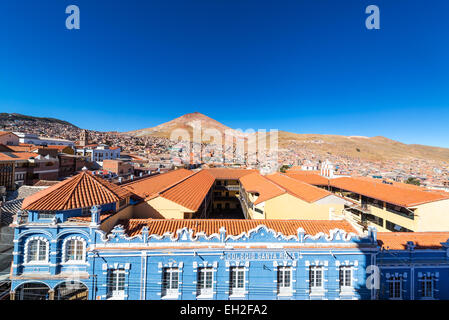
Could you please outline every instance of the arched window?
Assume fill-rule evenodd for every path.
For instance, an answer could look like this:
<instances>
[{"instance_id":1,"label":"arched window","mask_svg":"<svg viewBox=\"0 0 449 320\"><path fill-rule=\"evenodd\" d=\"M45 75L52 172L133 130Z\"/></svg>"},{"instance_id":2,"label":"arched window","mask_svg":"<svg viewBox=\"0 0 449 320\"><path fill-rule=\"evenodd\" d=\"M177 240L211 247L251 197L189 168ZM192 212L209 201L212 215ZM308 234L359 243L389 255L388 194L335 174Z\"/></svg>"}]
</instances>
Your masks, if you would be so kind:
<instances>
[{"instance_id":1,"label":"arched window","mask_svg":"<svg viewBox=\"0 0 449 320\"><path fill-rule=\"evenodd\" d=\"M76 238L71 238L66 241L65 244L65 262L84 261L85 249L85 241L78 237L74 237Z\"/></svg>"},{"instance_id":2,"label":"arched window","mask_svg":"<svg viewBox=\"0 0 449 320\"><path fill-rule=\"evenodd\" d=\"M34 238L36 239L32 239L28 242L27 251L27 262L45 262L47 261L48 253L48 242L43 239L39 238Z\"/></svg>"}]
</instances>

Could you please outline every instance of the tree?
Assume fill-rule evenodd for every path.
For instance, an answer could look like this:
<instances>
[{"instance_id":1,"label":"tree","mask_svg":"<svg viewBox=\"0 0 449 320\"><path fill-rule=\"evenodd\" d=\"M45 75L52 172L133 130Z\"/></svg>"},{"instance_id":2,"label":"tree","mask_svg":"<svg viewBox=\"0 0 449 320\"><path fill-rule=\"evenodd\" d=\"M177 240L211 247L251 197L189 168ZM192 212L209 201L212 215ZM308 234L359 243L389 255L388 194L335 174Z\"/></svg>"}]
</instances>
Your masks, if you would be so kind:
<instances>
[{"instance_id":1,"label":"tree","mask_svg":"<svg viewBox=\"0 0 449 320\"><path fill-rule=\"evenodd\" d=\"M412 177L410 177L404 182L407 184L415 185L420 186L420 180L416 178Z\"/></svg>"}]
</instances>

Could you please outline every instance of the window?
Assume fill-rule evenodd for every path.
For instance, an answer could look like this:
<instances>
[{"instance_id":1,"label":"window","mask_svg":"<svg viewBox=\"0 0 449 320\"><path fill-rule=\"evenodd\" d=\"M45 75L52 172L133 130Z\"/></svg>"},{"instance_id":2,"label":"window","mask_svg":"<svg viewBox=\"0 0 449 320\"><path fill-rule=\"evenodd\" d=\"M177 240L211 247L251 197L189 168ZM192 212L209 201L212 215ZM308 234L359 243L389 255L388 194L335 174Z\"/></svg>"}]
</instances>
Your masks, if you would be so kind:
<instances>
[{"instance_id":1,"label":"window","mask_svg":"<svg viewBox=\"0 0 449 320\"><path fill-rule=\"evenodd\" d=\"M110 269L108 272L108 294L109 298L112 298L123 299L125 294L125 270L122 268L118 269Z\"/></svg>"},{"instance_id":2,"label":"window","mask_svg":"<svg viewBox=\"0 0 449 320\"><path fill-rule=\"evenodd\" d=\"M48 244L45 240L41 239L34 239L29 241L28 246L27 262L46 262L47 260L47 256Z\"/></svg>"},{"instance_id":3,"label":"window","mask_svg":"<svg viewBox=\"0 0 449 320\"><path fill-rule=\"evenodd\" d=\"M53 211L42 211L38 213L38 219L53 219L51 218L55 217L55 212Z\"/></svg>"},{"instance_id":4,"label":"window","mask_svg":"<svg viewBox=\"0 0 449 320\"><path fill-rule=\"evenodd\" d=\"M85 207L83 208L82 209L82 216L87 216L91 215L91 211L90 213L91 207Z\"/></svg>"},{"instance_id":5,"label":"window","mask_svg":"<svg viewBox=\"0 0 449 320\"><path fill-rule=\"evenodd\" d=\"M119 201L119 208L123 208L126 204L127 200L126 198Z\"/></svg>"},{"instance_id":6,"label":"window","mask_svg":"<svg viewBox=\"0 0 449 320\"><path fill-rule=\"evenodd\" d=\"M432 276L428 276L426 275L422 277L421 285L422 297L425 298L433 298L433 280Z\"/></svg>"},{"instance_id":7,"label":"window","mask_svg":"<svg viewBox=\"0 0 449 320\"><path fill-rule=\"evenodd\" d=\"M178 293L179 283L179 269L177 268L164 268L163 270L162 287L162 296L169 297L177 297L179 292Z\"/></svg>"},{"instance_id":8,"label":"window","mask_svg":"<svg viewBox=\"0 0 449 320\"><path fill-rule=\"evenodd\" d=\"M242 296L244 295L245 287L245 271L244 267L231 267L230 274L230 295L235 296Z\"/></svg>"},{"instance_id":9,"label":"window","mask_svg":"<svg viewBox=\"0 0 449 320\"><path fill-rule=\"evenodd\" d=\"M323 288L323 271L321 266L311 266L309 272L309 279L310 283L309 283L311 291L314 291L319 290Z\"/></svg>"},{"instance_id":10,"label":"window","mask_svg":"<svg viewBox=\"0 0 449 320\"><path fill-rule=\"evenodd\" d=\"M353 289L352 286L352 267L348 266L342 266L344 267L340 267L339 271L340 289L342 291L350 291Z\"/></svg>"},{"instance_id":11,"label":"window","mask_svg":"<svg viewBox=\"0 0 449 320\"><path fill-rule=\"evenodd\" d=\"M213 269L209 267L205 267L207 268L199 268L198 273L198 295L201 296L212 296L213 294Z\"/></svg>"},{"instance_id":12,"label":"window","mask_svg":"<svg viewBox=\"0 0 449 320\"><path fill-rule=\"evenodd\" d=\"M401 299L402 297L402 277L400 276L396 276L398 277L394 277L390 278L389 287L389 291L390 299Z\"/></svg>"},{"instance_id":13,"label":"window","mask_svg":"<svg viewBox=\"0 0 449 320\"><path fill-rule=\"evenodd\" d=\"M278 294L283 295L288 294L286 295L291 295L292 293L292 272L291 267L288 267L282 266L278 268Z\"/></svg>"},{"instance_id":14,"label":"window","mask_svg":"<svg viewBox=\"0 0 449 320\"><path fill-rule=\"evenodd\" d=\"M83 261L84 259L85 242L83 240L79 239L71 239L66 242L66 246L65 249L66 251L65 262L74 261Z\"/></svg>"}]
</instances>

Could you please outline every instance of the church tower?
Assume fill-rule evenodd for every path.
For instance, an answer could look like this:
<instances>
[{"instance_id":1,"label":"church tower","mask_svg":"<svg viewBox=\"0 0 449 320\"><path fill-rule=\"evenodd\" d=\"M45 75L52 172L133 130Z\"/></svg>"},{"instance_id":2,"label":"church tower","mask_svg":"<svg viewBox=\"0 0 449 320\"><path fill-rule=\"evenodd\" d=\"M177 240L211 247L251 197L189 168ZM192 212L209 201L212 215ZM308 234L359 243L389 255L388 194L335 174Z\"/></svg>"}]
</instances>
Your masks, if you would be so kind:
<instances>
[{"instance_id":1,"label":"church tower","mask_svg":"<svg viewBox=\"0 0 449 320\"><path fill-rule=\"evenodd\" d=\"M81 132L80 137L80 146L81 146L85 147L84 146L88 145L88 139L89 139L88 135L88 131L85 129L84 128Z\"/></svg>"}]
</instances>

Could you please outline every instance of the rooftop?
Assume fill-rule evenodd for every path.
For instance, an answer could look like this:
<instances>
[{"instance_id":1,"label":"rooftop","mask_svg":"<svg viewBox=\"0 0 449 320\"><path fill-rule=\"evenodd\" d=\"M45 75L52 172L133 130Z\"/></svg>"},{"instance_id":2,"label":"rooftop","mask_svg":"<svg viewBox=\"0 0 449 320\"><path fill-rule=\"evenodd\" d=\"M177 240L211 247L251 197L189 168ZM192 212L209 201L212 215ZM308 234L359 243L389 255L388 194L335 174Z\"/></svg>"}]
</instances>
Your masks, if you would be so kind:
<instances>
[{"instance_id":1,"label":"rooftop","mask_svg":"<svg viewBox=\"0 0 449 320\"><path fill-rule=\"evenodd\" d=\"M249 174L256 172L257 172L257 170L251 169L244 169L222 168L210 168L208 169L204 169L206 170L216 178L214 179L231 180L237 180L242 177Z\"/></svg>"},{"instance_id":2,"label":"rooftop","mask_svg":"<svg viewBox=\"0 0 449 320\"><path fill-rule=\"evenodd\" d=\"M288 176L279 173L275 173L266 176L266 178L275 183L286 190L291 194L305 201L310 202L314 202L325 197L332 195L331 193L327 191L298 180L296 180Z\"/></svg>"},{"instance_id":3,"label":"rooftop","mask_svg":"<svg viewBox=\"0 0 449 320\"><path fill-rule=\"evenodd\" d=\"M438 249L443 247L441 243L447 242L449 238L449 232L381 232L377 233L377 237L379 246L384 249L395 250L402 250L407 249L407 242L413 242L415 246L415 249Z\"/></svg>"},{"instance_id":4,"label":"rooftop","mask_svg":"<svg viewBox=\"0 0 449 320\"><path fill-rule=\"evenodd\" d=\"M286 193L286 190L280 187L276 184L270 181L266 178L257 172L255 172L244 176L239 179L244 189L248 192L254 193L258 193L260 195L254 203L256 205L263 202Z\"/></svg>"},{"instance_id":5,"label":"rooftop","mask_svg":"<svg viewBox=\"0 0 449 320\"><path fill-rule=\"evenodd\" d=\"M407 207L412 207L426 203L442 200L449 199L449 194L446 194L414 188L408 188L395 185L385 184L380 182L376 182L365 179L353 177L332 178L329 185L342 189L380 200L400 206Z\"/></svg>"},{"instance_id":6,"label":"rooftop","mask_svg":"<svg viewBox=\"0 0 449 320\"><path fill-rule=\"evenodd\" d=\"M226 229L227 235L232 235L236 236L254 229L260 225L264 225L268 228L287 236L290 235L297 235L297 228L303 228L306 233L311 235L315 235L321 232L328 235L332 229L340 229L348 233L352 233L359 234L347 221L341 220L269 220L215 219L190 219L186 220L182 219L131 219L123 222L126 233L130 236L134 236L140 234L144 226L148 226L149 234L162 235L166 233L176 233L177 230L184 228L192 229L194 232L193 236L200 232L204 232L206 235L219 234L219 230L222 226Z\"/></svg>"},{"instance_id":7,"label":"rooftop","mask_svg":"<svg viewBox=\"0 0 449 320\"><path fill-rule=\"evenodd\" d=\"M103 179L93 175L87 171L84 171L77 175L30 196L25 199L22 206L23 211L24 210L54 211L75 209L116 202L125 198L131 195L129 191Z\"/></svg>"},{"instance_id":8,"label":"rooftop","mask_svg":"<svg viewBox=\"0 0 449 320\"><path fill-rule=\"evenodd\" d=\"M198 210L207 194L211 188L215 181L215 177L206 170L201 170L178 183L168 188L159 194L163 197L181 205L195 212Z\"/></svg>"},{"instance_id":9,"label":"rooftop","mask_svg":"<svg viewBox=\"0 0 449 320\"><path fill-rule=\"evenodd\" d=\"M313 185L326 185L326 187L329 183L329 179L326 178L314 172L308 171L288 171L284 174L286 175L297 180Z\"/></svg>"},{"instance_id":10,"label":"rooftop","mask_svg":"<svg viewBox=\"0 0 449 320\"><path fill-rule=\"evenodd\" d=\"M122 187L125 188L136 195L144 199L152 198L155 195L164 190L170 186L194 174L193 172L185 169L179 169L156 175L137 180L137 181L124 184Z\"/></svg>"}]
</instances>

